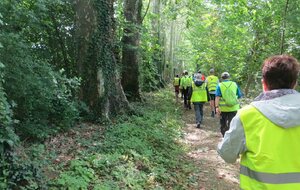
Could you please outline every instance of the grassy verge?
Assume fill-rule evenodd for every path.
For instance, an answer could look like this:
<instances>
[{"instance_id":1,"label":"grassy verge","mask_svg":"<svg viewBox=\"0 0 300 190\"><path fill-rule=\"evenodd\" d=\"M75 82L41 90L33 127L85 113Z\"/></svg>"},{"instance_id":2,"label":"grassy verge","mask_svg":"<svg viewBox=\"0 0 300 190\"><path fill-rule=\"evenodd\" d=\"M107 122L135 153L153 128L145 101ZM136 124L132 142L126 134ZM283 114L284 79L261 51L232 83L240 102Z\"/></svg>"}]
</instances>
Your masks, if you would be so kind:
<instances>
[{"instance_id":1,"label":"grassy verge","mask_svg":"<svg viewBox=\"0 0 300 190\"><path fill-rule=\"evenodd\" d=\"M181 111L174 103L173 94L167 90L145 95L146 102L134 105L139 115L119 117L114 124L104 127L90 125L80 127L50 140L46 145L41 145L31 148L31 152L36 149L39 154L35 155L35 160L40 160L42 156L44 168L42 173L46 174L48 181L43 183L47 189L108 189L187 189L188 185L188 175L194 167L184 158L185 148L178 142L182 135Z\"/></svg>"}]
</instances>

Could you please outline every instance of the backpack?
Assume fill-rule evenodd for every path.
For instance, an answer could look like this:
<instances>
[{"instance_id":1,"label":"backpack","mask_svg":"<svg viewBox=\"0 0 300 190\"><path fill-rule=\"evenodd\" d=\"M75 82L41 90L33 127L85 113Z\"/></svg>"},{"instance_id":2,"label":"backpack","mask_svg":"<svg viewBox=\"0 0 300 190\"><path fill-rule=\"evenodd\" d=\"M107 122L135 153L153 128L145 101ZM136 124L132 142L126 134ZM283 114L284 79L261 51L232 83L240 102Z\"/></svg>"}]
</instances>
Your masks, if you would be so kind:
<instances>
[{"instance_id":1,"label":"backpack","mask_svg":"<svg viewBox=\"0 0 300 190\"><path fill-rule=\"evenodd\" d=\"M225 102L226 106L230 106L229 107L239 104L236 94L236 92L233 92L230 87L233 83L232 81L228 87L223 83L222 83L225 88L224 92L222 92L222 98Z\"/></svg>"}]
</instances>

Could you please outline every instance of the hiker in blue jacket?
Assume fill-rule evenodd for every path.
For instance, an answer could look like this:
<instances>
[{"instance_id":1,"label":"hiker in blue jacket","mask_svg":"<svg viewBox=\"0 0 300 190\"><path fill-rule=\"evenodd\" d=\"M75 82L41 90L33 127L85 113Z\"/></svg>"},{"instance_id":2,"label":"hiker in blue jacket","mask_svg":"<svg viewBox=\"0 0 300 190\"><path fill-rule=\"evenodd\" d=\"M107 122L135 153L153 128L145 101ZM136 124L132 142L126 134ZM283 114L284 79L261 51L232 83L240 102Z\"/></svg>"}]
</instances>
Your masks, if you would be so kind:
<instances>
[{"instance_id":1,"label":"hiker in blue jacket","mask_svg":"<svg viewBox=\"0 0 300 190\"><path fill-rule=\"evenodd\" d=\"M223 72L221 76L222 82L218 84L217 88L216 89L216 100L215 98L216 110L217 113L220 117L220 130L222 135L224 136L225 132L229 129L230 123L232 119L240 108L240 106L238 102L237 103L233 105L229 105L227 104L225 98L221 95L227 90L229 90L233 92L236 96L237 97L232 97L237 99L242 97L241 91L240 90L238 86L235 82L229 80L230 76L228 72Z\"/></svg>"}]
</instances>

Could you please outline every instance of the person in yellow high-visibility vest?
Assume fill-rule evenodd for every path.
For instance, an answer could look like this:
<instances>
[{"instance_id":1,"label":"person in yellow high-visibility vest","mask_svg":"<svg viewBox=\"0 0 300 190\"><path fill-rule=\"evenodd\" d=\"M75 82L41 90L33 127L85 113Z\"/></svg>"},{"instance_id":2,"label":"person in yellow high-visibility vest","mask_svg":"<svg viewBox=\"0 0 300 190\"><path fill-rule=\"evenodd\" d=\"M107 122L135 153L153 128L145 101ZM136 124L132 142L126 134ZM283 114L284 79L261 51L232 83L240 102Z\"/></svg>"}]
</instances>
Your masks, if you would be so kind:
<instances>
[{"instance_id":1,"label":"person in yellow high-visibility vest","mask_svg":"<svg viewBox=\"0 0 300 190\"><path fill-rule=\"evenodd\" d=\"M173 85L175 89L175 94L176 102L178 102L179 91L180 81L179 75L176 75L174 78Z\"/></svg>"},{"instance_id":2,"label":"person in yellow high-visibility vest","mask_svg":"<svg viewBox=\"0 0 300 190\"><path fill-rule=\"evenodd\" d=\"M196 76L195 74L195 79L192 83L192 88L190 88L189 94L191 94L191 102L193 103L195 112L196 123L196 127L199 128L200 128L201 124L203 121L203 107L204 103L208 101L208 94L206 85L205 81L201 80L202 76L201 74L197 74Z\"/></svg>"},{"instance_id":3,"label":"person in yellow high-visibility vest","mask_svg":"<svg viewBox=\"0 0 300 190\"><path fill-rule=\"evenodd\" d=\"M230 76L228 72L223 72L221 75L222 82L217 85L216 92L216 97L215 102L216 106L215 106L217 114L220 116L220 130L222 135L224 136L225 132L229 129L229 125L232 119L236 114L240 107L239 103L238 102L234 105L228 105L224 96L225 96L227 91L232 91L232 92L235 96L236 97L231 97L231 99L233 98L237 99L242 97L242 95L241 91L236 83L232 81L230 81Z\"/></svg>"},{"instance_id":4,"label":"person in yellow high-visibility vest","mask_svg":"<svg viewBox=\"0 0 300 190\"><path fill-rule=\"evenodd\" d=\"M215 115L216 110L215 109L215 100L216 88L219 83L219 81L218 77L214 75L214 69L210 69L210 74L206 79L207 87L209 92L211 112L211 117L214 117Z\"/></svg>"},{"instance_id":5,"label":"person in yellow high-visibility vest","mask_svg":"<svg viewBox=\"0 0 300 190\"><path fill-rule=\"evenodd\" d=\"M184 71L185 75L181 78L180 85L180 87L182 90L184 98L184 107L187 109L191 109L190 100L189 100L190 98L188 93L190 88L191 88L192 82L192 78L188 75L188 71L186 70Z\"/></svg>"},{"instance_id":6,"label":"person in yellow high-visibility vest","mask_svg":"<svg viewBox=\"0 0 300 190\"><path fill-rule=\"evenodd\" d=\"M262 67L262 81L263 91L251 104L240 109L231 122L229 131L226 132L222 141L218 146L218 154L227 162L234 163L241 154L240 169L240 187L244 190L296 190L300 189L300 147L300 93L295 90L300 70L300 64L294 57L287 55L276 55L265 60Z\"/></svg>"},{"instance_id":7,"label":"person in yellow high-visibility vest","mask_svg":"<svg viewBox=\"0 0 300 190\"><path fill-rule=\"evenodd\" d=\"M182 88L183 88L181 84L182 82L183 77L185 76L184 72L183 72L180 77L180 86L179 87L181 95L181 99L185 98L184 97Z\"/></svg>"}]
</instances>

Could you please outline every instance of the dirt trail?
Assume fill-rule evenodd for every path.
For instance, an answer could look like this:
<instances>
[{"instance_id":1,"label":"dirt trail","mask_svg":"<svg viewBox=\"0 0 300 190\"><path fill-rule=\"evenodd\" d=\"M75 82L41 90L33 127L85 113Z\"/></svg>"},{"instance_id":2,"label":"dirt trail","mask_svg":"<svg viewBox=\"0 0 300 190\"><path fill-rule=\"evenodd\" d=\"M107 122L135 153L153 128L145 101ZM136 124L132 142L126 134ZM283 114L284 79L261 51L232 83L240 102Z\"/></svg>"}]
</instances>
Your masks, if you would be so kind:
<instances>
[{"instance_id":1,"label":"dirt trail","mask_svg":"<svg viewBox=\"0 0 300 190\"><path fill-rule=\"evenodd\" d=\"M217 145L221 140L222 136L219 129L219 118L217 117L213 118L209 115L211 114L210 108L208 102L204 107L204 117L203 122L200 129L196 128L194 110L183 110L183 118L186 125L184 129L184 133L185 133L183 141L189 148L188 156L193 160L197 167L192 177L193 181L192 189L203 190L239 190L239 163L231 164L225 163L217 153L216 149Z\"/></svg>"}]
</instances>

